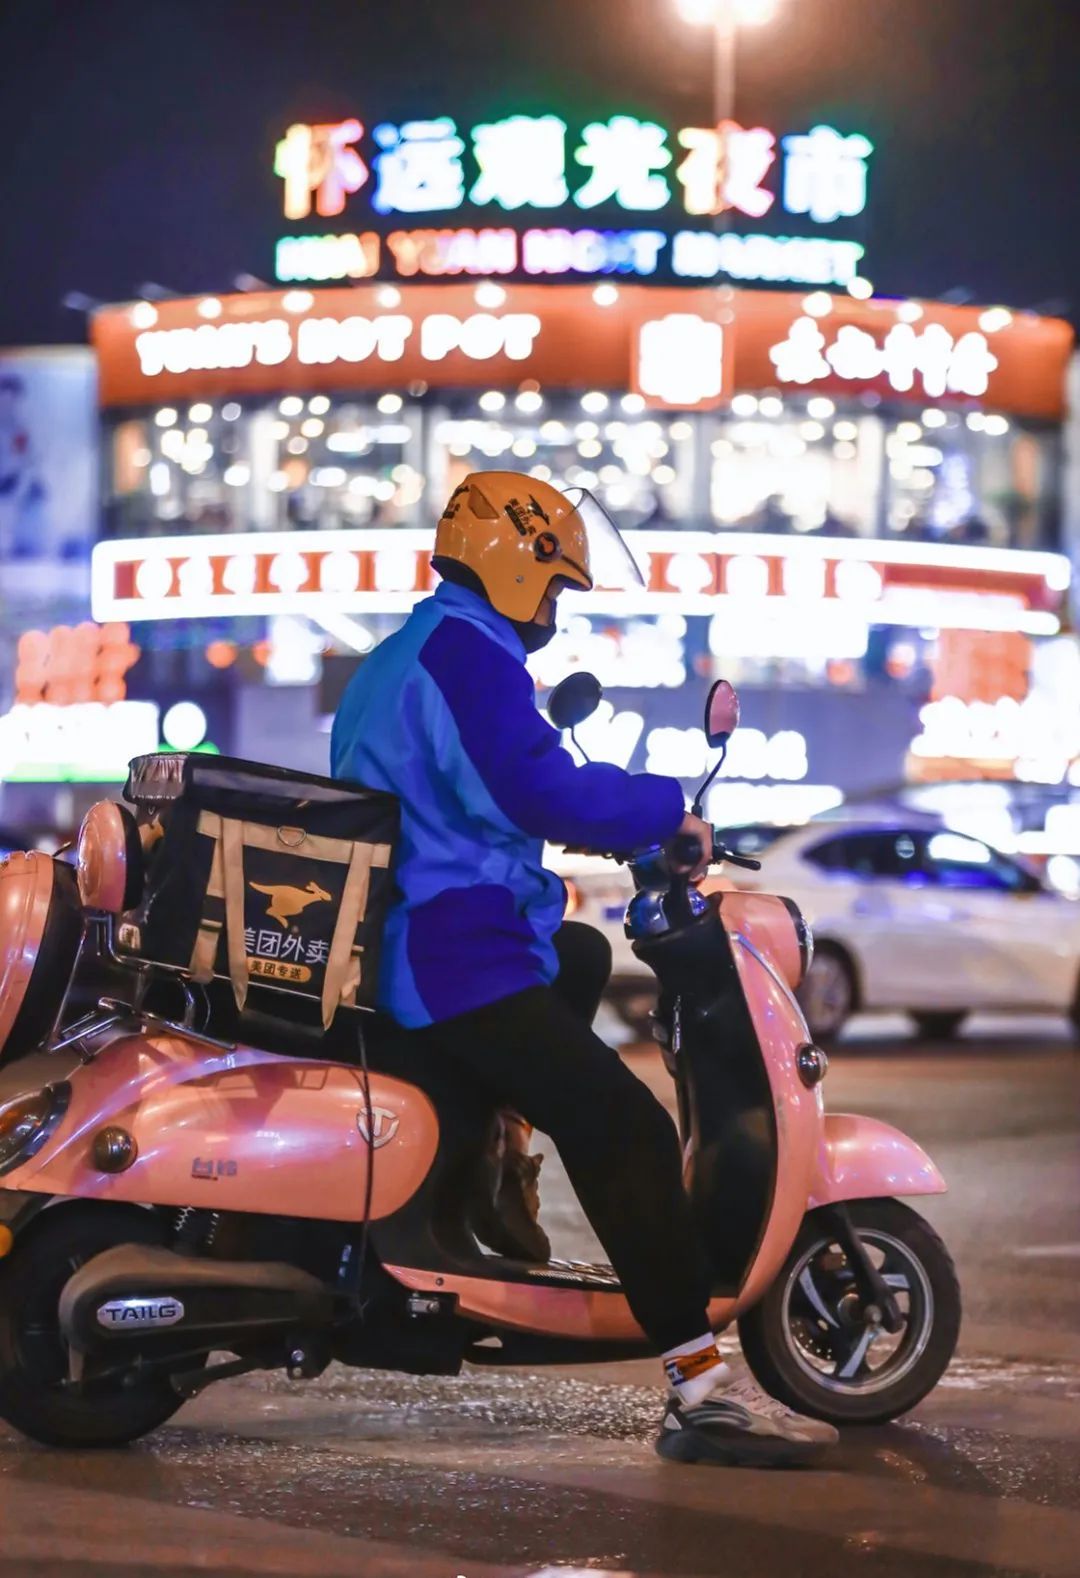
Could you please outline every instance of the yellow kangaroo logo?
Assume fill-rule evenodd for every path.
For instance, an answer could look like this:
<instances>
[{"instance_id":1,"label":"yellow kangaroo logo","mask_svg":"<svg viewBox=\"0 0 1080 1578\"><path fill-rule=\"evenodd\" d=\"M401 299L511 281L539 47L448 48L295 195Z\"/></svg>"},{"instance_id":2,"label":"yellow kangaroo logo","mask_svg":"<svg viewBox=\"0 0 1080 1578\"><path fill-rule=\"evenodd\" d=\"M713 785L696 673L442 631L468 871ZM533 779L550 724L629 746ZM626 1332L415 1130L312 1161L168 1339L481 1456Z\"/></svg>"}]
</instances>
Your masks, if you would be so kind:
<instances>
[{"instance_id":1,"label":"yellow kangaroo logo","mask_svg":"<svg viewBox=\"0 0 1080 1578\"><path fill-rule=\"evenodd\" d=\"M331 895L323 890L312 879L304 889L286 885L265 886L249 882L250 888L271 898L267 913L269 918L276 919L284 929L290 919L300 914L310 905L317 902L331 902Z\"/></svg>"}]
</instances>

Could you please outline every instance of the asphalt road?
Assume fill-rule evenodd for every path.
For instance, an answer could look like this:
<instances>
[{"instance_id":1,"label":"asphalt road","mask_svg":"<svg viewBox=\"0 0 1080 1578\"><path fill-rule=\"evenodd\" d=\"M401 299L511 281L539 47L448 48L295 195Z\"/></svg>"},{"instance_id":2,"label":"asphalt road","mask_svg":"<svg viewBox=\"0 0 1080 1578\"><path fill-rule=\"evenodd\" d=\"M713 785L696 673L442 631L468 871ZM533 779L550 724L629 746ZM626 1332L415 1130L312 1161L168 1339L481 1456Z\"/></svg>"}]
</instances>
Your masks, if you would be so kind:
<instances>
[{"instance_id":1,"label":"asphalt road","mask_svg":"<svg viewBox=\"0 0 1080 1578\"><path fill-rule=\"evenodd\" d=\"M678 1467L659 1462L651 1448L661 1396L653 1363L526 1374L487 1371L434 1381L333 1369L311 1384L254 1376L213 1388L152 1438L125 1452L53 1454L0 1430L0 1570L26 1578L69 1573L171 1578L173 1574L467 1575L589 1571L761 1578L831 1578L840 1572L878 1578L1076 1577L1080 1572L1080 1060L1062 1027L1035 1022L1007 1027L984 1024L952 1048L914 1048L900 1026L860 1027L833 1064L825 1090L831 1107L877 1114L915 1133L943 1168L952 1191L925 1210L956 1255L967 1304L959 1357L937 1390L911 1417L889 1428L847 1432L827 1468L788 1474ZM583 1255L593 1248L561 1174L549 1160L543 1175L544 1214L558 1253ZM649 1054L629 1053L634 1069L662 1089L663 1074Z\"/></svg>"}]
</instances>

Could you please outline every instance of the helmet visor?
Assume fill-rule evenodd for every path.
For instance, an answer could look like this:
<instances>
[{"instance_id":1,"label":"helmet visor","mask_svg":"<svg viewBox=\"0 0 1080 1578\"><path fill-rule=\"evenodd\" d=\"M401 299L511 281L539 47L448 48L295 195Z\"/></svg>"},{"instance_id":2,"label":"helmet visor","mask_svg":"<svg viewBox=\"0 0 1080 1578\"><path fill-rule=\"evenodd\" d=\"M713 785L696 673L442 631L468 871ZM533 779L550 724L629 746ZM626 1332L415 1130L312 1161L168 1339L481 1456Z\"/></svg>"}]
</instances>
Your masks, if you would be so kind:
<instances>
[{"instance_id":1,"label":"helmet visor","mask_svg":"<svg viewBox=\"0 0 1080 1578\"><path fill-rule=\"evenodd\" d=\"M581 487L572 487L565 490L565 496L577 513L584 529L588 552L588 570L594 586L623 590L645 586L643 576L627 544L610 515L589 490Z\"/></svg>"}]
</instances>

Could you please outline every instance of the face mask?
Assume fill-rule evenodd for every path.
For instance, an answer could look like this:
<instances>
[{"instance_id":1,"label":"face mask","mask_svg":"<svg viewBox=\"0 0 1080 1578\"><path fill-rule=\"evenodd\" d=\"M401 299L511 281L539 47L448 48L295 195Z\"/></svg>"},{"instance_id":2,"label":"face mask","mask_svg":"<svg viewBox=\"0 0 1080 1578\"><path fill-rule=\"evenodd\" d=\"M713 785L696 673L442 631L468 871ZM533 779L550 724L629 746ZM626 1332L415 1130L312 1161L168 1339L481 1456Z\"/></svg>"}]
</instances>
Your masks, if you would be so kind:
<instances>
[{"instance_id":1,"label":"face mask","mask_svg":"<svg viewBox=\"0 0 1080 1578\"><path fill-rule=\"evenodd\" d=\"M531 622L522 622L512 621L513 626L524 646L527 653L533 653L542 649L550 642L556 632L556 627L554 623L544 626Z\"/></svg>"}]
</instances>

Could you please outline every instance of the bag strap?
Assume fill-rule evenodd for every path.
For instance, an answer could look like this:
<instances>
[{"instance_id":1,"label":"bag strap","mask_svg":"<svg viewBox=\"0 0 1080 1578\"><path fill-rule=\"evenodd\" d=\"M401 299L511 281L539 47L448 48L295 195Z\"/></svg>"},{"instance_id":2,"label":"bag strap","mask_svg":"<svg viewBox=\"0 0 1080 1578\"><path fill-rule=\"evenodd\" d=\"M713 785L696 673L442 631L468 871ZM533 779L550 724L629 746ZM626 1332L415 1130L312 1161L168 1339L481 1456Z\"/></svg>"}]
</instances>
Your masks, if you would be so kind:
<instances>
[{"instance_id":1,"label":"bag strap","mask_svg":"<svg viewBox=\"0 0 1080 1578\"><path fill-rule=\"evenodd\" d=\"M390 847L357 842L353 844L343 892L325 969L322 996L322 1018L324 1029L328 1029L340 1004L354 1002L362 974L361 949L355 942L357 930L365 915L369 896L371 870L373 865L384 866L389 863Z\"/></svg>"},{"instance_id":2,"label":"bag strap","mask_svg":"<svg viewBox=\"0 0 1080 1578\"><path fill-rule=\"evenodd\" d=\"M222 921L212 917L204 911L201 917L189 965L193 977L197 982L206 983L213 978ZM206 891L206 899L224 898L221 838L221 818L215 813L201 812L198 823L198 832L213 839L213 851Z\"/></svg>"},{"instance_id":3,"label":"bag strap","mask_svg":"<svg viewBox=\"0 0 1080 1578\"><path fill-rule=\"evenodd\" d=\"M228 818L222 818L220 847L222 855L226 937L229 972L238 1009L244 1009L249 989L249 973L245 945L245 920L243 858L244 823Z\"/></svg>"}]
</instances>

